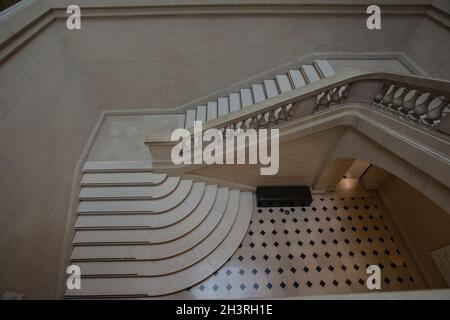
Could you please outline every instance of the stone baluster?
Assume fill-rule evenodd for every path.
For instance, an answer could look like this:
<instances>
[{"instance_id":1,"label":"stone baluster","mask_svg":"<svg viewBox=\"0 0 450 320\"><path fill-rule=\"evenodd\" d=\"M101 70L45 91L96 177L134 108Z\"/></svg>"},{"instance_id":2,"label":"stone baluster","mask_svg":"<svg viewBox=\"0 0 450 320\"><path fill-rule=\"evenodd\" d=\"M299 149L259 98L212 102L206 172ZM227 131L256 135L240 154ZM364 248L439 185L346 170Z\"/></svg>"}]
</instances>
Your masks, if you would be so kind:
<instances>
[{"instance_id":1,"label":"stone baluster","mask_svg":"<svg viewBox=\"0 0 450 320\"><path fill-rule=\"evenodd\" d=\"M397 88L395 85L392 85L392 87L390 91L385 95L380 104L379 104L381 108L385 109L390 106L394 99Z\"/></svg>"},{"instance_id":2,"label":"stone baluster","mask_svg":"<svg viewBox=\"0 0 450 320\"><path fill-rule=\"evenodd\" d=\"M399 111L399 108L403 105L404 99L408 91L404 86L401 90L401 92L396 98L395 96L391 106L389 106L388 110L395 113Z\"/></svg>"},{"instance_id":3,"label":"stone baluster","mask_svg":"<svg viewBox=\"0 0 450 320\"><path fill-rule=\"evenodd\" d=\"M247 120L242 120L241 123L240 129L242 130L246 130L247 128Z\"/></svg>"},{"instance_id":4,"label":"stone baluster","mask_svg":"<svg viewBox=\"0 0 450 320\"><path fill-rule=\"evenodd\" d=\"M294 116L295 110L297 107L296 103L292 103L294 104L291 104L291 106L288 112L288 115L287 120L290 121Z\"/></svg>"},{"instance_id":5,"label":"stone baluster","mask_svg":"<svg viewBox=\"0 0 450 320\"><path fill-rule=\"evenodd\" d=\"M325 91L319 99L318 106L319 104L319 109L322 108L328 108L329 104L330 106L330 101L328 99L328 92Z\"/></svg>"},{"instance_id":6,"label":"stone baluster","mask_svg":"<svg viewBox=\"0 0 450 320\"><path fill-rule=\"evenodd\" d=\"M386 83L384 83L382 87L378 93L376 94L372 103L370 103L370 105L376 107L380 107L383 99L387 93L390 87L390 84Z\"/></svg>"},{"instance_id":7,"label":"stone baluster","mask_svg":"<svg viewBox=\"0 0 450 320\"><path fill-rule=\"evenodd\" d=\"M258 126L258 128L265 128L267 123L265 118L265 114L263 114L265 113L261 114L257 124Z\"/></svg>"},{"instance_id":8,"label":"stone baluster","mask_svg":"<svg viewBox=\"0 0 450 320\"><path fill-rule=\"evenodd\" d=\"M340 91L341 87L334 88L331 92L330 96L331 104L335 104L339 103L340 99Z\"/></svg>"},{"instance_id":9,"label":"stone baluster","mask_svg":"<svg viewBox=\"0 0 450 320\"><path fill-rule=\"evenodd\" d=\"M414 121L418 121L422 115L426 114L428 110L429 105L435 98L436 97L430 94L429 94L427 98L421 103L415 106L414 110L413 108L413 113L408 114L408 118Z\"/></svg>"},{"instance_id":10,"label":"stone baluster","mask_svg":"<svg viewBox=\"0 0 450 320\"><path fill-rule=\"evenodd\" d=\"M342 102L346 100L345 99L348 97L350 90L350 86L351 86L349 82L348 84L344 85L345 87L342 91L340 95L340 101L338 102Z\"/></svg>"},{"instance_id":11,"label":"stone baluster","mask_svg":"<svg viewBox=\"0 0 450 320\"><path fill-rule=\"evenodd\" d=\"M286 110L286 106L282 106L280 111L278 115L278 122L281 123L287 120L288 115Z\"/></svg>"},{"instance_id":12,"label":"stone baluster","mask_svg":"<svg viewBox=\"0 0 450 320\"><path fill-rule=\"evenodd\" d=\"M256 116L253 116L251 119L251 120L248 127L250 129L257 129L257 125Z\"/></svg>"},{"instance_id":13,"label":"stone baluster","mask_svg":"<svg viewBox=\"0 0 450 320\"><path fill-rule=\"evenodd\" d=\"M433 108L429 108L425 117L420 120L421 124L427 127L428 127L434 124L436 120L441 120L444 109L448 106L449 102L448 98L444 96L441 101L437 106Z\"/></svg>"},{"instance_id":14,"label":"stone baluster","mask_svg":"<svg viewBox=\"0 0 450 320\"><path fill-rule=\"evenodd\" d=\"M399 111L401 115L406 116L415 108L417 99L421 96L422 93L417 90L414 90L414 93L412 97L408 100L403 102L403 103Z\"/></svg>"},{"instance_id":15,"label":"stone baluster","mask_svg":"<svg viewBox=\"0 0 450 320\"><path fill-rule=\"evenodd\" d=\"M268 125L271 127L275 125L277 121L277 120L275 116L275 110L271 110L269 113L268 120Z\"/></svg>"}]
</instances>

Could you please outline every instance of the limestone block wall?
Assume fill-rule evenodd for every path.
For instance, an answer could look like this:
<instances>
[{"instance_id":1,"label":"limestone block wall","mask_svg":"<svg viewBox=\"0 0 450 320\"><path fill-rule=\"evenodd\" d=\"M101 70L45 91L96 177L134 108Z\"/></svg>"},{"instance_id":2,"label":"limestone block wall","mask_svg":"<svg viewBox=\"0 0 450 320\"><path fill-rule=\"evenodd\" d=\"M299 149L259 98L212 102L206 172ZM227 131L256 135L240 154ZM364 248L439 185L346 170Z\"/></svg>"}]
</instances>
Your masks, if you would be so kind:
<instances>
[{"instance_id":1,"label":"limestone block wall","mask_svg":"<svg viewBox=\"0 0 450 320\"><path fill-rule=\"evenodd\" d=\"M407 43L405 51L409 58L413 60L431 76L446 79L450 79L450 27L438 23L427 17L423 19L423 20L414 31L410 39Z\"/></svg>"},{"instance_id":2,"label":"limestone block wall","mask_svg":"<svg viewBox=\"0 0 450 320\"><path fill-rule=\"evenodd\" d=\"M74 166L87 139L100 113L93 96L85 72L62 35L57 25L52 25L0 66L0 245L0 293L6 290L24 293L26 298L53 298L55 293L59 262Z\"/></svg>"},{"instance_id":3,"label":"limestone block wall","mask_svg":"<svg viewBox=\"0 0 450 320\"><path fill-rule=\"evenodd\" d=\"M370 31L366 29L366 15L272 14L253 14L215 15L190 15L151 16L136 18L90 18L82 21L82 31L69 31L64 29L65 22L59 20L58 24L81 63L85 66L89 76L96 84L102 107L107 109L128 108L164 109L178 106L256 74L285 64L299 57L321 52L332 53L401 52L410 38L411 32L422 20L423 16L415 15L394 16L386 15L382 21L382 31Z\"/></svg>"}]
</instances>

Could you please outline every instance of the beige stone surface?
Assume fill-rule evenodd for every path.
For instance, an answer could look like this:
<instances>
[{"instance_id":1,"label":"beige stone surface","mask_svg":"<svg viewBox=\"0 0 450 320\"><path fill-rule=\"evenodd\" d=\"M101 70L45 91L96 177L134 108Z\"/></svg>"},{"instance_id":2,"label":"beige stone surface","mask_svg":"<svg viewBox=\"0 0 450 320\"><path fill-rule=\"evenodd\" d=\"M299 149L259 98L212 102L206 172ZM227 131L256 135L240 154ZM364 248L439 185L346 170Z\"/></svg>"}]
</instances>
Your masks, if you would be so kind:
<instances>
[{"instance_id":1,"label":"beige stone surface","mask_svg":"<svg viewBox=\"0 0 450 320\"><path fill-rule=\"evenodd\" d=\"M90 20L85 22L80 32L63 32L88 71L89 77L96 81L102 106L106 108L164 108L175 107L264 71L287 63L301 56L319 52L391 52L402 51L411 34L411 30L421 22L421 16L409 16L406 20L387 15L383 21L383 31L371 32L365 28L365 18L352 15L331 16L325 15L223 15L150 17L127 19L123 18Z\"/></svg>"},{"instance_id":2,"label":"beige stone surface","mask_svg":"<svg viewBox=\"0 0 450 320\"><path fill-rule=\"evenodd\" d=\"M338 74L347 70L351 69L355 69L371 71L390 72L410 74L412 72L399 61L394 59L373 59L369 60L365 59L357 60L349 60L351 59L343 60L339 60L332 59L327 60L337 75Z\"/></svg>"},{"instance_id":3,"label":"beige stone surface","mask_svg":"<svg viewBox=\"0 0 450 320\"><path fill-rule=\"evenodd\" d=\"M405 50L406 54L432 76L446 79L450 79L450 32L448 28L437 23L429 18L425 18L414 30L404 50Z\"/></svg>"},{"instance_id":4,"label":"beige stone surface","mask_svg":"<svg viewBox=\"0 0 450 320\"><path fill-rule=\"evenodd\" d=\"M413 253L413 257L418 261L418 265L423 273L425 278L430 286L437 288L447 288L448 285L437 267L430 254L431 252L449 244L450 242L450 214L437 205L422 193L421 190L417 190L395 176L391 176L382 183L378 188L380 194L391 214L407 244L409 250Z\"/></svg>"},{"instance_id":5,"label":"beige stone surface","mask_svg":"<svg viewBox=\"0 0 450 320\"><path fill-rule=\"evenodd\" d=\"M170 133L175 129L184 127L184 114L168 114L166 115L139 115L117 116L108 116L103 124L95 143L89 154L88 160L93 161L115 161L150 160L151 156L144 142L146 136L153 132Z\"/></svg>"},{"instance_id":6,"label":"beige stone surface","mask_svg":"<svg viewBox=\"0 0 450 320\"><path fill-rule=\"evenodd\" d=\"M9 59L0 65L0 292L9 291L24 293L24 298L53 298L57 282L59 261L72 180L73 169L83 147L100 113L89 86L90 82L78 60L55 24L45 30Z\"/></svg>"}]
</instances>

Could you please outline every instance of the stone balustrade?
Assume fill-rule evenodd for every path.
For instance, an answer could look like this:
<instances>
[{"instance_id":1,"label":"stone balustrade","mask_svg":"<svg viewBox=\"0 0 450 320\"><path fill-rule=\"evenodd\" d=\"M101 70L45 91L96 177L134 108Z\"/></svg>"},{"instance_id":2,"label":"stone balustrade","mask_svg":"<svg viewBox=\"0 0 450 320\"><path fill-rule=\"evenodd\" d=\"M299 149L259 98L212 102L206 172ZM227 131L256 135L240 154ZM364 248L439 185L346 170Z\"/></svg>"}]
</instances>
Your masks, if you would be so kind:
<instances>
[{"instance_id":1,"label":"stone balustrade","mask_svg":"<svg viewBox=\"0 0 450 320\"><path fill-rule=\"evenodd\" d=\"M341 81L334 85L327 85L314 96L314 108L310 108L310 94L300 95L295 99L289 99L289 103L285 104L274 103L272 108L262 108L259 112L250 110L247 114L244 109L237 113L233 120L225 120L222 125L215 126L221 130L230 129L255 129L276 127L295 118L307 115L307 109L311 114L349 103L361 103L370 108L374 108L382 111L425 129L440 132L450 136L448 125L450 115L450 91L431 87L423 87L424 78L420 78L418 85L414 85L414 77L404 76L410 82L392 81L381 79L362 79ZM448 85L448 81L441 82ZM374 87L379 89L374 91Z\"/></svg>"},{"instance_id":2,"label":"stone balustrade","mask_svg":"<svg viewBox=\"0 0 450 320\"><path fill-rule=\"evenodd\" d=\"M415 76L390 73L371 73L352 71L315 82L228 114L203 124L202 130L213 128L221 130L224 135L231 132L226 129L247 129L276 128L305 117L322 114L331 110L335 113L339 109L348 106L372 110L411 126L421 131L438 135L441 139L446 140L450 134L450 81ZM146 143L151 150L155 167L167 165L171 166L170 161L170 151L177 142L170 141L170 137L153 136L147 138ZM193 128L190 133L193 137Z\"/></svg>"}]
</instances>

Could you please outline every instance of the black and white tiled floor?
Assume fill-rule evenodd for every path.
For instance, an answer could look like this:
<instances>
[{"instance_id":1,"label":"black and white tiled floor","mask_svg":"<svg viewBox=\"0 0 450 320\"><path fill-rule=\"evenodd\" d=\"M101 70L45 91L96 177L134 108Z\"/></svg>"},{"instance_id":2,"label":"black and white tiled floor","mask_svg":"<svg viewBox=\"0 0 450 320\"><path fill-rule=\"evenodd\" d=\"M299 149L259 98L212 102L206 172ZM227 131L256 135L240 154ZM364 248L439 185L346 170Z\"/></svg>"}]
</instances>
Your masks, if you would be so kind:
<instances>
[{"instance_id":1,"label":"black and white tiled floor","mask_svg":"<svg viewBox=\"0 0 450 320\"><path fill-rule=\"evenodd\" d=\"M234 256L215 274L201 283L185 291L167 297L191 299L212 298L254 298L368 292L366 281L369 275L365 272L368 265L376 264L380 266L382 283L381 291L391 291L423 289L425 285L381 201L376 193L358 191L354 193L316 195L311 206L303 208L261 208L255 210L247 235Z\"/></svg>"}]
</instances>

